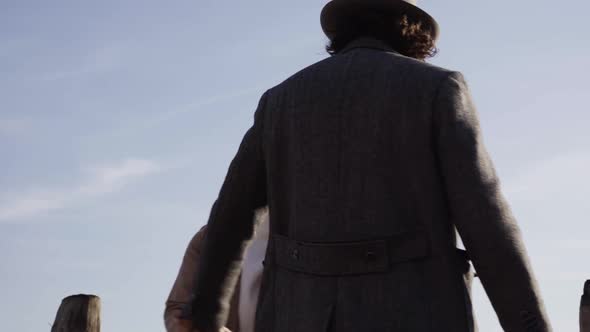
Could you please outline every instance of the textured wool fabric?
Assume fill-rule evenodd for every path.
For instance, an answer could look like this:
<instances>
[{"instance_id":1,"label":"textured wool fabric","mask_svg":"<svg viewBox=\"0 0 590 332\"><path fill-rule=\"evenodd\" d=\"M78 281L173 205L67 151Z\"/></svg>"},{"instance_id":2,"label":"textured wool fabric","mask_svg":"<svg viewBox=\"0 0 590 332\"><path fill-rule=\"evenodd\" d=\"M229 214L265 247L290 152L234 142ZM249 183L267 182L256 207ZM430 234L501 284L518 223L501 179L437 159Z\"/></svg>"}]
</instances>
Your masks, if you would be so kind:
<instances>
[{"instance_id":1,"label":"textured wool fabric","mask_svg":"<svg viewBox=\"0 0 590 332\"><path fill-rule=\"evenodd\" d=\"M245 135L211 211L193 302L193 320L202 332L216 331L226 320L231 291L237 281L245 247L253 233L255 208L269 205L270 232L298 241L320 243L374 240L414 231L426 232L431 253L426 258L393 264L385 272L345 276L328 277L290 271L273 264L273 244L268 246L256 317L256 332L367 331L463 332L476 330L471 307L469 283L473 271L465 272L456 256L456 228L505 331L550 331L550 326L517 224L501 192L499 182L483 142L478 117L462 74L399 55L375 39L359 39L338 54L303 69L263 95L254 116L254 124Z\"/></svg>"}]
</instances>

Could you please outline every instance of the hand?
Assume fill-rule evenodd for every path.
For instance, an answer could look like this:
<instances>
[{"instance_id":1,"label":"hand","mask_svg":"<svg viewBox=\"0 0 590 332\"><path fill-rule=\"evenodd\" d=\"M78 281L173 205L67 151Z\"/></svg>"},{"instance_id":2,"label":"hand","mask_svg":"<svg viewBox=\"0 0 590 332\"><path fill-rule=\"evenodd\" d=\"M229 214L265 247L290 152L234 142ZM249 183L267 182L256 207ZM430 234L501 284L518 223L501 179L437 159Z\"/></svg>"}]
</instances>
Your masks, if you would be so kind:
<instances>
[{"instance_id":1,"label":"hand","mask_svg":"<svg viewBox=\"0 0 590 332\"><path fill-rule=\"evenodd\" d=\"M178 319L175 327L174 332L199 332L201 331L196 328L192 327L192 322L189 320L182 319ZM232 332L231 330L225 327L223 327L218 331L221 332Z\"/></svg>"},{"instance_id":2,"label":"hand","mask_svg":"<svg viewBox=\"0 0 590 332\"><path fill-rule=\"evenodd\" d=\"M218 331L221 332L232 332L232 331L225 327L223 327ZM199 330L195 328L196 329L192 329L191 332L200 332Z\"/></svg>"}]
</instances>

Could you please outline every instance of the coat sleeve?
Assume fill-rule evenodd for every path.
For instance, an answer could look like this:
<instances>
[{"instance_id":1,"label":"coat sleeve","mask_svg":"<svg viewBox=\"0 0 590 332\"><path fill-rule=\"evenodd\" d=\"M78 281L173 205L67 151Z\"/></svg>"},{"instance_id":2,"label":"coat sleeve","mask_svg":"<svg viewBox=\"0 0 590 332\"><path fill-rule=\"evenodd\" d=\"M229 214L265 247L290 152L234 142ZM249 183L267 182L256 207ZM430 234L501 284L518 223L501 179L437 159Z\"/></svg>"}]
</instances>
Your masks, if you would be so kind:
<instances>
[{"instance_id":1,"label":"coat sleeve","mask_svg":"<svg viewBox=\"0 0 590 332\"><path fill-rule=\"evenodd\" d=\"M551 329L524 245L520 230L500 189L499 180L482 140L478 117L468 88L461 73L454 72L449 74L440 85L434 104L434 122L437 156L447 196L450 216L460 235L489 298L505 331L550 331Z\"/></svg>"},{"instance_id":2,"label":"coat sleeve","mask_svg":"<svg viewBox=\"0 0 590 332\"><path fill-rule=\"evenodd\" d=\"M207 226L207 233L205 237L199 270L195 284L192 304L190 310L194 326L202 332L217 331L227 321L229 301L238 278L245 248L253 236L255 220L254 216L256 208L267 205L265 160L263 150L263 126L267 94L266 92L261 98L254 116L254 123L244 136L237 153L231 163L218 197L212 207Z\"/></svg>"}]
</instances>

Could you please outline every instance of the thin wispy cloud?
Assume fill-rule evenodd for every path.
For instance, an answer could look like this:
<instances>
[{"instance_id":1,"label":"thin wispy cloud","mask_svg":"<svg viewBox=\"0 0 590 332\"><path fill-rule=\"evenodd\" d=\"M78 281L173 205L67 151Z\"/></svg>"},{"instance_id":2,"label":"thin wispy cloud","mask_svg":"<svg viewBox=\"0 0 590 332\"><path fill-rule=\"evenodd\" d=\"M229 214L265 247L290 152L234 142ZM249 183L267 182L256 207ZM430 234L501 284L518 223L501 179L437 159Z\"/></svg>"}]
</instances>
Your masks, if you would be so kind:
<instances>
[{"instance_id":1,"label":"thin wispy cloud","mask_svg":"<svg viewBox=\"0 0 590 332\"><path fill-rule=\"evenodd\" d=\"M548 252L545 254L568 252L582 252L590 250L590 242L586 237L588 230L585 222L590 211L589 205L590 199L590 177L583 176L590 167L590 152L578 151L563 154L535 163L507 182L506 193L509 199L519 206L521 213L536 232L547 232L547 226L540 226L540 224L552 225L551 231L553 238L549 241L544 243L540 248ZM565 223L569 225L566 229L558 226Z\"/></svg>"},{"instance_id":2,"label":"thin wispy cloud","mask_svg":"<svg viewBox=\"0 0 590 332\"><path fill-rule=\"evenodd\" d=\"M28 131L31 127L31 122L29 118L21 117L17 118L16 117L12 118L0 118L0 137L4 136L5 137L16 136Z\"/></svg>"},{"instance_id":3,"label":"thin wispy cloud","mask_svg":"<svg viewBox=\"0 0 590 332\"><path fill-rule=\"evenodd\" d=\"M162 123L187 113L191 113L216 104L232 100L259 92L264 89L264 85L257 85L259 86L249 87L229 92L211 96L200 99L181 107L159 113L150 118L144 120L139 128L145 130L156 126Z\"/></svg>"},{"instance_id":4,"label":"thin wispy cloud","mask_svg":"<svg viewBox=\"0 0 590 332\"><path fill-rule=\"evenodd\" d=\"M123 127L116 129L108 134L109 136L118 138L147 131L164 124L169 121L177 119L183 115L196 112L215 105L221 103L230 101L264 91L265 86L267 89L269 85L256 85L258 86L248 87L199 99L185 105L159 112L150 116L143 116L139 119L134 120L131 124L126 123Z\"/></svg>"},{"instance_id":5,"label":"thin wispy cloud","mask_svg":"<svg viewBox=\"0 0 590 332\"><path fill-rule=\"evenodd\" d=\"M52 69L45 72L37 73L36 80L44 82L52 82L60 80L69 80L99 74L103 72L116 69L120 65L124 63L127 51L126 48L118 45L106 45L88 51L73 63L67 63L61 66L52 63Z\"/></svg>"},{"instance_id":6,"label":"thin wispy cloud","mask_svg":"<svg viewBox=\"0 0 590 332\"><path fill-rule=\"evenodd\" d=\"M298 38L294 35L289 38L290 42L288 46L283 44L269 45L261 45L261 47L266 49L266 54L273 57L277 57L281 58L286 57L295 57L299 54L302 54L310 50L314 50L314 55L326 58L327 54L324 48L326 41L316 36L310 37Z\"/></svg>"},{"instance_id":7,"label":"thin wispy cloud","mask_svg":"<svg viewBox=\"0 0 590 332\"><path fill-rule=\"evenodd\" d=\"M116 192L136 181L147 176L160 172L163 168L159 164L153 161L141 159L127 159L112 165L93 166L87 169L88 176L76 186L63 189L38 189L29 194L9 200L0 203L0 222L18 222L25 219L41 216L52 211L64 209L74 206L78 202Z\"/></svg>"},{"instance_id":8,"label":"thin wispy cloud","mask_svg":"<svg viewBox=\"0 0 590 332\"><path fill-rule=\"evenodd\" d=\"M512 198L517 199L536 200L549 199L553 200L567 194L570 199L584 197L589 197L590 191L590 177L579 175L586 174L590 166L590 153L585 151L580 151L559 155L540 162L534 163L532 167L521 172L518 176L507 180L506 193Z\"/></svg>"},{"instance_id":9,"label":"thin wispy cloud","mask_svg":"<svg viewBox=\"0 0 590 332\"><path fill-rule=\"evenodd\" d=\"M211 96L198 100L178 109L168 111L164 112L159 115L154 117L151 122L157 123L162 122L179 115L190 112L198 110L204 107L214 105L214 104L230 100L249 95L261 90L263 86L257 86L255 87L250 87L221 94ZM145 122L148 124L150 122Z\"/></svg>"}]
</instances>

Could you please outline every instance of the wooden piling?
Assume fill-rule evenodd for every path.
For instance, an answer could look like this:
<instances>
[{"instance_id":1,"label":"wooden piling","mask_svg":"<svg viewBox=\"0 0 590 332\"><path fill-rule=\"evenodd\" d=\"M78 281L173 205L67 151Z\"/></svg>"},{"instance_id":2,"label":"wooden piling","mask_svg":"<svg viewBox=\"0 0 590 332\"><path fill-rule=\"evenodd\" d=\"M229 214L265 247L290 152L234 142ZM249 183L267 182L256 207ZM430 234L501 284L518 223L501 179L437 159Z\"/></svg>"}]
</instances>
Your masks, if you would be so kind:
<instances>
[{"instance_id":1,"label":"wooden piling","mask_svg":"<svg viewBox=\"0 0 590 332\"><path fill-rule=\"evenodd\" d=\"M69 296L63 299L56 315L55 321L50 332L100 332L100 297L93 295L78 294L76 295Z\"/></svg>"},{"instance_id":2,"label":"wooden piling","mask_svg":"<svg viewBox=\"0 0 590 332\"><path fill-rule=\"evenodd\" d=\"M580 317L579 315L580 323L580 332L590 332L590 280L586 280L584 287L584 292L581 299L580 308Z\"/></svg>"}]
</instances>

